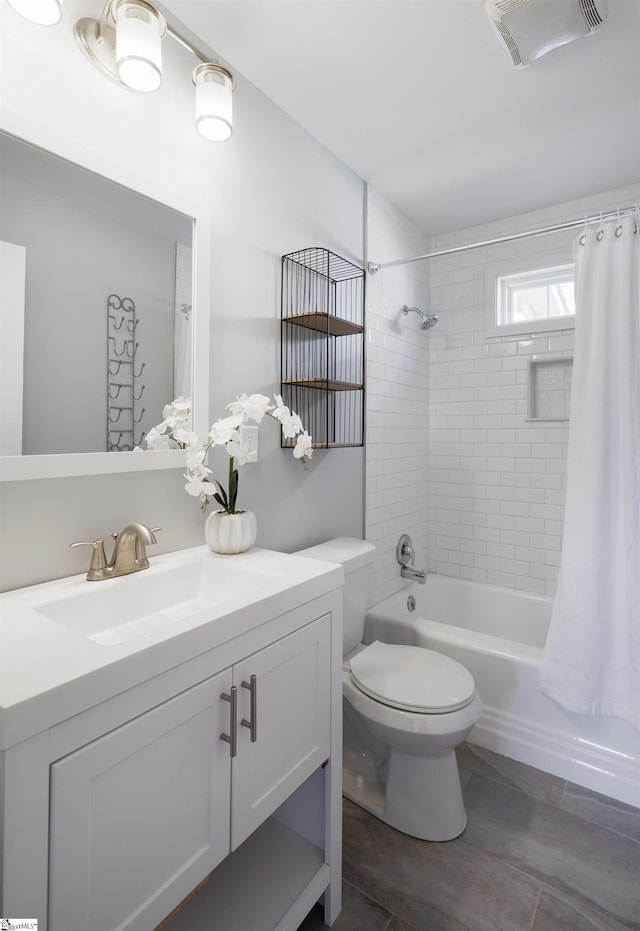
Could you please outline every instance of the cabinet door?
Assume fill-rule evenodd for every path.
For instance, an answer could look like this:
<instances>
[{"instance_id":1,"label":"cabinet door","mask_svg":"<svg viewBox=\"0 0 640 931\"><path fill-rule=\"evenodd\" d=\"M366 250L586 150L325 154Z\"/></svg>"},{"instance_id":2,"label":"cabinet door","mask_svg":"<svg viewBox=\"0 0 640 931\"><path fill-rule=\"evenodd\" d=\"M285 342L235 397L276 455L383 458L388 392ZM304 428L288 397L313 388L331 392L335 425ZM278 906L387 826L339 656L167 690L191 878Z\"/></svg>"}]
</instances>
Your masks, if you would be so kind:
<instances>
[{"instance_id":1,"label":"cabinet door","mask_svg":"<svg viewBox=\"0 0 640 931\"><path fill-rule=\"evenodd\" d=\"M272 812L328 758L330 741L330 615L326 615L234 666L233 676L238 692L238 750L232 765L232 790L231 849L235 850ZM256 694L255 742L251 740L251 729L245 725L252 722L250 684L253 675Z\"/></svg>"},{"instance_id":2,"label":"cabinet door","mask_svg":"<svg viewBox=\"0 0 640 931\"><path fill-rule=\"evenodd\" d=\"M229 852L229 802L230 782L229 745L219 739L222 732L229 733L229 704L221 699L221 693L229 693L232 671L226 670L53 764L51 776L51 824L49 894L49 931L105 931L154 928Z\"/></svg>"}]
</instances>

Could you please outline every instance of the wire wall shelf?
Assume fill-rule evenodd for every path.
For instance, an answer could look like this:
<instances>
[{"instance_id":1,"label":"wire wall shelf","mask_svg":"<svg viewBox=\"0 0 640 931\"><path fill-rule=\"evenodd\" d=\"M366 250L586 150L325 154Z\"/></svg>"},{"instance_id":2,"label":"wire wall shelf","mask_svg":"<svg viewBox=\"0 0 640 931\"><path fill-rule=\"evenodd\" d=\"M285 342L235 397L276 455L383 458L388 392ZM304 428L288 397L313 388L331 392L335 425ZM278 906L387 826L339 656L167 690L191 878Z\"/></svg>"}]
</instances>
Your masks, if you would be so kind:
<instances>
[{"instance_id":1,"label":"wire wall shelf","mask_svg":"<svg viewBox=\"0 0 640 931\"><path fill-rule=\"evenodd\" d=\"M364 270L324 248L308 248L283 256L282 262L281 353L281 389L284 403L299 414L306 430L312 435L314 449L364 445L364 304L365 282ZM282 439L282 447L295 446L295 439Z\"/></svg>"}]
</instances>

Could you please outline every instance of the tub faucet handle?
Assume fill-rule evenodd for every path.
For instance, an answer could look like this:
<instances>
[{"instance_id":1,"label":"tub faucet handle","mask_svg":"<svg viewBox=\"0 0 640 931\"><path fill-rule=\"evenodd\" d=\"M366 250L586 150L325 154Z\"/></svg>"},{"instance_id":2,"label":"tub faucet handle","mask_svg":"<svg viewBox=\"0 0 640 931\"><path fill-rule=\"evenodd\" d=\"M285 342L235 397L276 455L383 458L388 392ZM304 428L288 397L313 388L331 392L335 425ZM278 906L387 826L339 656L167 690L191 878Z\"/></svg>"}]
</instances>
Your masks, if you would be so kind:
<instances>
[{"instance_id":1,"label":"tub faucet handle","mask_svg":"<svg viewBox=\"0 0 640 931\"><path fill-rule=\"evenodd\" d=\"M411 539L408 534L403 534L399 539L396 549L396 557L399 564L404 567L408 566L409 564L414 565L415 561L415 553Z\"/></svg>"}]
</instances>

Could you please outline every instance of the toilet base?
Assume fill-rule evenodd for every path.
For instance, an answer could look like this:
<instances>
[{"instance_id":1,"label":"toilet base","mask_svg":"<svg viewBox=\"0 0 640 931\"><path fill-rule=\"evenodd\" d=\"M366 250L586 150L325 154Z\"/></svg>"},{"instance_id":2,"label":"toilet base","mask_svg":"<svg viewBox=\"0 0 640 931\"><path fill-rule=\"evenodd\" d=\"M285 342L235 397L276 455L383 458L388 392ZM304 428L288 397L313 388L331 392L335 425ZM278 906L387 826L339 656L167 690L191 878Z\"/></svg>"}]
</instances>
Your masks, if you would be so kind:
<instances>
[{"instance_id":1,"label":"toilet base","mask_svg":"<svg viewBox=\"0 0 640 931\"><path fill-rule=\"evenodd\" d=\"M343 794L356 804L399 831L423 840L436 841L452 840L464 832L467 822L454 749L428 757L420 757L390 749L388 776L386 783L372 781L343 768Z\"/></svg>"}]
</instances>

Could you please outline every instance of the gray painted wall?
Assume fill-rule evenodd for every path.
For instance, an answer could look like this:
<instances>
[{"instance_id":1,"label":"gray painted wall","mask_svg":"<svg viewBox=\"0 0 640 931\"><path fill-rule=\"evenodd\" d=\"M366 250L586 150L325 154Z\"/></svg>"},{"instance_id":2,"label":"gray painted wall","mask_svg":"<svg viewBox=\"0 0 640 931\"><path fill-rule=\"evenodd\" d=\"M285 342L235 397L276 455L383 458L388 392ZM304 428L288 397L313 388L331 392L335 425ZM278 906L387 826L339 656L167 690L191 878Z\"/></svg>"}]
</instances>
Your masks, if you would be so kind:
<instances>
[{"instance_id":1,"label":"gray painted wall","mask_svg":"<svg viewBox=\"0 0 640 931\"><path fill-rule=\"evenodd\" d=\"M307 245L326 246L359 263L363 253L363 182L239 75L235 99L235 132L231 141L217 146L199 138L193 126L189 55L180 49L167 49L163 88L154 95L130 95L104 79L88 65L75 48L69 20L52 29L38 29L8 10L3 22L2 51L4 70L3 111L32 131L30 135L77 141L87 153L86 166L97 169L104 158L133 161L159 181L200 200L212 223L211 280L211 420L223 415L225 406L240 392L272 393L279 387L279 288L281 255ZM7 483L0 488L0 586L6 590L84 571L88 553L67 548L70 542L104 537L133 519L164 527L154 551L160 553L203 543L203 520L197 501L184 493L181 470ZM307 474L280 445L275 423L266 423L260 429L261 459L242 474L240 504L253 508L258 518L258 545L290 551L338 534L362 535L364 522L364 458L362 449L317 451Z\"/></svg>"}]
</instances>

